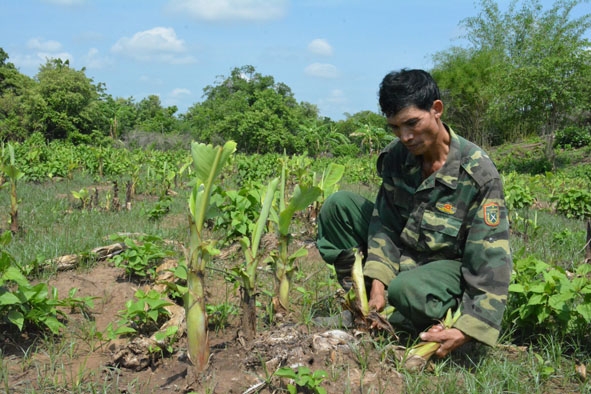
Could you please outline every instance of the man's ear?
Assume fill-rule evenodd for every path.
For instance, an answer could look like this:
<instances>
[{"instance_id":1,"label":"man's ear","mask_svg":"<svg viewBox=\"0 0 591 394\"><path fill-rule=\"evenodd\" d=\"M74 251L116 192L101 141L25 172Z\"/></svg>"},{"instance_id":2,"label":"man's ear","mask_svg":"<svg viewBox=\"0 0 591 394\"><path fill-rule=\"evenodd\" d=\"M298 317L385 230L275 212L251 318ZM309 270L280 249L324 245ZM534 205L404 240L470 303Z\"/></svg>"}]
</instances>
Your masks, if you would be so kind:
<instances>
[{"instance_id":1,"label":"man's ear","mask_svg":"<svg viewBox=\"0 0 591 394\"><path fill-rule=\"evenodd\" d=\"M444 106L442 101L440 100L435 100L433 103L431 108L434 112L436 117L439 118L440 118L443 113Z\"/></svg>"}]
</instances>

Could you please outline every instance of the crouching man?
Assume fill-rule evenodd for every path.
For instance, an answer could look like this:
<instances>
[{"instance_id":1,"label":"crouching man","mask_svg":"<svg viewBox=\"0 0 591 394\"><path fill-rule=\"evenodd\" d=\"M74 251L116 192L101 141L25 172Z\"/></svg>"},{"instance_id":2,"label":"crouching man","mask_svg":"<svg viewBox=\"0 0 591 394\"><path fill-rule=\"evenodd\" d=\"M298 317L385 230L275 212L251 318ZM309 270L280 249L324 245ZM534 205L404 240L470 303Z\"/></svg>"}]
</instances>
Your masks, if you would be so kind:
<instances>
[{"instance_id":1,"label":"crouching man","mask_svg":"<svg viewBox=\"0 0 591 394\"><path fill-rule=\"evenodd\" d=\"M441 120L444 107L437 84L427 72L420 70L402 70L387 74L379 86L379 104L389 126L397 139L384 149L377 161L377 170L381 178L381 184L375 203L348 191L337 192L326 200L318 216L317 246L324 260L335 267L340 283L346 286L354 259L352 248L360 248L364 253L364 275L371 284L369 306L380 312L388 302L397 310L389 320L395 325L412 325L422 340L442 343L436 355L442 357L472 339L493 346L498 339L506 303L512 265L509 243L509 227L501 180L495 165L481 148L459 136ZM461 315L453 327L447 329L438 324L449 308L461 310Z\"/></svg>"}]
</instances>

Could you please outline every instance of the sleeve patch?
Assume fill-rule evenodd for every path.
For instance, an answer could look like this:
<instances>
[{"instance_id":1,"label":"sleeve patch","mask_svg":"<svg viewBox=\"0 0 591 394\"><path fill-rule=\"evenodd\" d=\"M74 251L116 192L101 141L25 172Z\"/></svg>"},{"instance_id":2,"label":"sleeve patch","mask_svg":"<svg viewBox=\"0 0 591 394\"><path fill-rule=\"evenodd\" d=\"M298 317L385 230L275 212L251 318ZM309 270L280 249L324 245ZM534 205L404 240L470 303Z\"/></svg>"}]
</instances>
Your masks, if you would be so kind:
<instances>
[{"instance_id":1,"label":"sleeve patch","mask_svg":"<svg viewBox=\"0 0 591 394\"><path fill-rule=\"evenodd\" d=\"M500 208L498 203L493 202L483 205L483 215L484 221L488 226L495 227L499 225L500 221Z\"/></svg>"}]
</instances>

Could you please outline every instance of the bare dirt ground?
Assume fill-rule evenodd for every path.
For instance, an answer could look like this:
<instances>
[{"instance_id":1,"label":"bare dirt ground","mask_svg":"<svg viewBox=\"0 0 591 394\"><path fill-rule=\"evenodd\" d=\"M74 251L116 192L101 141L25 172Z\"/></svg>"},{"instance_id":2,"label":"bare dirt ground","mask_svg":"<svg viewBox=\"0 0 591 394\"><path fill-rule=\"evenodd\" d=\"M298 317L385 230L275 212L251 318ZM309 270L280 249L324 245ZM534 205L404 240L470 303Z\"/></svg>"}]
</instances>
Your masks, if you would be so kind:
<instances>
[{"instance_id":1,"label":"bare dirt ground","mask_svg":"<svg viewBox=\"0 0 591 394\"><path fill-rule=\"evenodd\" d=\"M57 287L59 295L66 294L72 288L78 288L77 297L96 296L90 315L94 325L78 311L64 311L68 316L67 328L61 338L37 338L33 335L0 334L4 363L8 370L10 393L39 392L84 392L90 381L102 392L115 393L275 393L286 392L287 379L271 376L281 366L297 367L302 366L327 372L328 376L321 384L329 393L400 393L403 381L402 375L395 370L394 363L383 360L383 354L375 349L375 339L370 334L351 329L337 332L336 335L346 334L345 339L331 337L330 329L304 325L297 311L287 314L273 324L260 326L255 340L248 342L240 336L240 316L234 316L223 329L209 331L210 358L207 371L196 374L187 356L187 344L185 335L174 344L174 352L163 357L146 354L136 354L131 367L121 362L121 351L126 352L129 361L129 339L108 340L103 334L109 324L119 320L118 312L125 309L125 302L132 299L140 284L129 281L125 276L122 268L116 268L109 261L103 261L88 269L77 269L59 273L50 280L50 285ZM236 293L229 298L223 275L211 275L208 285L208 304L228 302L240 305ZM310 246L307 262L315 266L323 264L315 248ZM49 387L56 387L55 391L47 391ZM264 306L257 308L260 315ZM301 388L300 393L311 392Z\"/></svg>"}]
</instances>

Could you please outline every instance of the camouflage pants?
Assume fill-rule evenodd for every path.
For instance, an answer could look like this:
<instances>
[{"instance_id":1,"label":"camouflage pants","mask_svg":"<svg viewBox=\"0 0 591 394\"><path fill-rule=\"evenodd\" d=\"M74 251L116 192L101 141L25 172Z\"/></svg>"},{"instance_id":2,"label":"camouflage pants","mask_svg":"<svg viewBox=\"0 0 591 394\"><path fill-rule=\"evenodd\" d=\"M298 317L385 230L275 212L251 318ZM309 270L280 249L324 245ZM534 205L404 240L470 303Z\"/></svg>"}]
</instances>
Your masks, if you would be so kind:
<instances>
[{"instance_id":1,"label":"camouflage pants","mask_svg":"<svg viewBox=\"0 0 591 394\"><path fill-rule=\"evenodd\" d=\"M334 266L338 280L344 288L348 288L348 280L354 260L353 248L358 248L366 255L369 221L373 211L374 204L361 196L347 191L340 191L328 197L324 203L318 215L318 230L316 246L325 262Z\"/></svg>"},{"instance_id":2,"label":"camouflage pants","mask_svg":"<svg viewBox=\"0 0 591 394\"><path fill-rule=\"evenodd\" d=\"M417 330L422 330L443 317L449 308L456 308L463 291L461 284L461 263L453 260L438 260L398 274L388 285L388 302L395 307L397 312L393 317L395 324L408 325L402 320L409 320ZM331 195L324 203L318 216L318 224L317 247L324 260L334 266L339 282L346 288L347 282L354 260L352 249L359 248L366 254L369 221L375 204L359 195L344 190Z\"/></svg>"}]
</instances>

